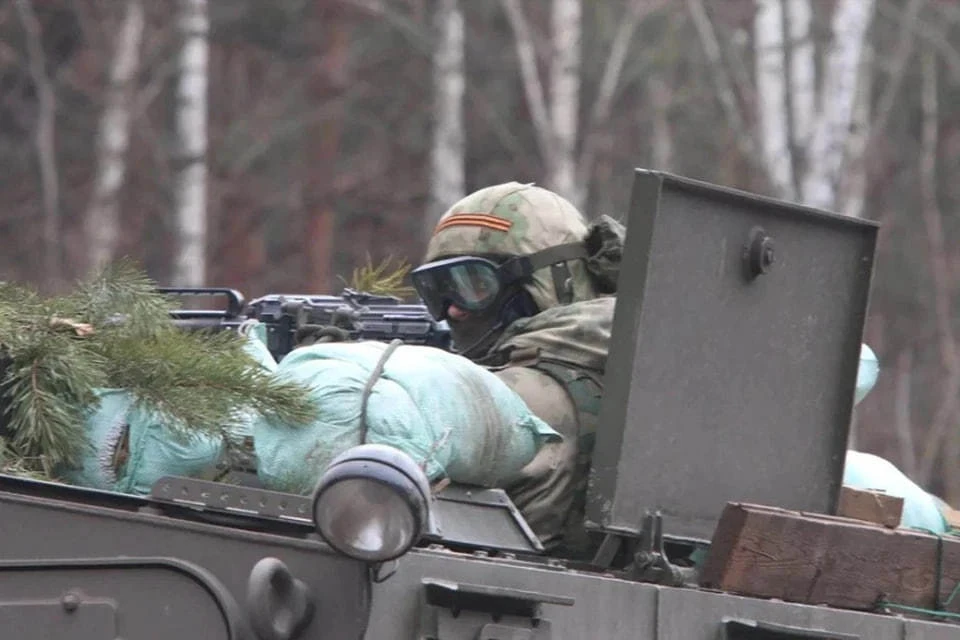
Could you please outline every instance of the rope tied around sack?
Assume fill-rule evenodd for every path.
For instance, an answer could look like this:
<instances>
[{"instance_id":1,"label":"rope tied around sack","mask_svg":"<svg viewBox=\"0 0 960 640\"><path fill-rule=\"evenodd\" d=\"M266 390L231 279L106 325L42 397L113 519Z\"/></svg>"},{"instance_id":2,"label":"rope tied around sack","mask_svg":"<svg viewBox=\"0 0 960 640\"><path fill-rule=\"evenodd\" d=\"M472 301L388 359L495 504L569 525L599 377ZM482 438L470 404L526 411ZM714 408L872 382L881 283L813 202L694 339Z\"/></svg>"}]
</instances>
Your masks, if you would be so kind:
<instances>
[{"instance_id":1,"label":"rope tied around sack","mask_svg":"<svg viewBox=\"0 0 960 640\"><path fill-rule=\"evenodd\" d=\"M875 610L891 609L938 618L960 619L960 613L945 611L960 591L960 580L956 583L951 593L944 602L941 598L941 585L943 578L943 554L944 538L942 534L923 530L937 537L937 549L935 566L934 603L934 608L932 609L894 603L887 600L884 593L879 597L875 604Z\"/></svg>"},{"instance_id":2,"label":"rope tied around sack","mask_svg":"<svg viewBox=\"0 0 960 640\"><path fill-rule=\"evenodd\" d=\"M404 342L400 339L394 339L389 344L382 354L375 367L369 376L362 392L361 401L360 424L360 444L365 444L368 430L367 415L368 400L372 393L374 386L381 376L384 370L387 361L392 354Z\"/></svg>"}]
</instances>

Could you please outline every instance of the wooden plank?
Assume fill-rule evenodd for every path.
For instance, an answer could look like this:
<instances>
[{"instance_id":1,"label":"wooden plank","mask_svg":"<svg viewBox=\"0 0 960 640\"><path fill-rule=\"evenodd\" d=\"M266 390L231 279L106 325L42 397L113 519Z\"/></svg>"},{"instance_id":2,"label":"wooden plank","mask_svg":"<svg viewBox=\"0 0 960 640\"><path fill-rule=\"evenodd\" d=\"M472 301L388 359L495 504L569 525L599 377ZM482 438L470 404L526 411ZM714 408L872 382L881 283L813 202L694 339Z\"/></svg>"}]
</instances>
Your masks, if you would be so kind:
<instances>
[{"instance_id":1,"label":"wooden plank","mask_svg":"<svg viewBox=\"0 0 960 640\"><path fill-rule=\"evenodd\" d=\"M841 490L837 512L837 515L878 524L895 529L900 525L904 502L903 498L890 495L877 491L862 490L844 486Z\"/></svg>"},{"instance_id":2,"label":"wooden plank","mask_svg":"<svg viewBox=\"0 0 960 640\"><path fill-rule=\"evenodd\" d=\"M937 574L938 540L936 536L904 529L892 529L844 518L797 512L758 505L729 503L721 516L701 573L700 586L737 594L810 604L824 604L848 609L873 610L879 600L916 607L933 608L936 600L935 578ZM960 580L960 539L944 536L942 546L941 598L946 599ZM960 612L960 598L955 598L948 611Z\"/></svg>"},{"instance_id":3,"label":"wooden plank","mask_svg":"<svg viewBox=\"0 0 960 640\"><path fill-rule=\"evenodd\" d=\"M954 509L948 505L943 505L941 508L941 512L949 528L960 529L960 511Z\"/></svg>"}]
</instances>

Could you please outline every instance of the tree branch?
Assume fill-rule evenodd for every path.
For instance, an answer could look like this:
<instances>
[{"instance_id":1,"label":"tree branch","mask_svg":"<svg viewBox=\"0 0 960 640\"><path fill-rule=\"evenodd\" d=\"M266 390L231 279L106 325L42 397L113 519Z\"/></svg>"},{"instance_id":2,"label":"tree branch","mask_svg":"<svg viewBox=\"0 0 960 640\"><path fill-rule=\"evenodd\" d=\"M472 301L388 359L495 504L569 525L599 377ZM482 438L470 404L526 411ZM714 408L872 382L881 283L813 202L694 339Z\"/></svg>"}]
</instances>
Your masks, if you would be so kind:
<instances>
[{"instance_id":1,"label":"tree branch","mask_svg":"<svg viewBox=\"0 0 960 640\"><path fill-rule=\"evenodd\" d=\"M895 420L894 424L900 451L900 458L903 472L911 478L915 478L917 471L916 450L913 438L913 429L911 415L911 393L913 370L913 352L910 347L900 352L897 361L895 403Z\"/></svg>"},{"instance_id":2,"label":"tree branch","mask_svg":"<svg viewBox=\"0 0 960 640\"><path fill-rule=\"evenodd\" d=\"M44 274L50 283L58 283L61 277L59 182L56 155L55 127L56 123L56 102L53 84L46 71L46 58L43 50L40 24L34 11L31 0L16 0L16 7L26 34L30 74L36 88L38 99L37 124L35 134L35 140L41 183L43 204Z\"/></svg>"},{"instance_id":3,"label":"tree branch","mask_svg":"<svg viewBox=\"0 0 960 640\"><path fill-rule=\"evenodd\" d=\"M555 147L551 121L547 109L543 86L540 80L537 68L534 41L527 21L520 6L519 0L500 0L512 29L524 89L542 157L548 164L553 156Z\"/></svg>"},{"instance_id":4,"label":"tree branch","mask_svg":"<svg viewBox=\"0 0 960 640\"><path fill-rule=\"evenodd\" d=\"M758 146L754 137L746 126L741 110L737 101L733 83L726 67L723 62L719 42L702 0L687 0L687 7L696 29L704 52L711 69L716 92L727 121L736 136L737 144L743 154L749 158L756 158Z\"/></svg>"},{"instance_id":5,"label":"tree branch","mask_svg":"<svg viewBox=\"0 0 960 640\"><path fill-rule=\"evenodd\" d=\"M912 55L919 14L927 0L910 0L908 5L901 19L898 34L898 40L889 79L883 93L880 97L877 104L871 137L875 140L884 136L886 127L892 112L895 101L899 94L908 64Z\"/></svg>"},{"instance_id":6,"label":"tree branch","mask_svg":"<svg viewBox=\"0 0 960 640\"><path fill-rule=\"evenodd\" d=\"M947 374L943 384L943 396L935 414L920 463L920 476L922 483L928 483L941 450L941 443L956 413L958 396L960 392L960 358L952 326L951 297L952 285L946 257L942 219L936 192L936 165L938 126L938 114L936 60L929 51L923 57L923 72L922 105L923 119L920 170L921 212L926 232L934 294L935 314L940 343L941 362ZM947 483L952 494L947 497L948 501L957 500L955 483ZM947 439L948 449L956 449L956 438L951 435ZM945 457L949 462L947 466L953 467L954 458Z\"/></svg>"},{"instance_id":7,"label":"tree branch","mask_svg":"<svg viewBox=\"0 0 960 640\"><path fill-rule=\"evenodd\" d=\"M144 24L144 11L140 0L128 0L110 68L106 102L100 124L97 143L97 170L92 195L85 217L89 268L98 269L114 259L118 237L119 217L118 199L126 174L126 156L129 140L134 85L139 69L139 52Z\"/></svg>"},{"instance_id":8,"label":"tree branch","mask_svg":"<svg viewBox=\"0 0 960 640\"><path fill-rule=\"evenodd\" d=\"M631 42L640 22L664 5L663 0L630 0L629 6L619 24L611 45L603 70L597 96L593 104L583 138L583 143L578 161L578 182L584 185L588 183L595 159L598 142L598 132L602 125L609 117Z\"/></svg>"}]
</instances>

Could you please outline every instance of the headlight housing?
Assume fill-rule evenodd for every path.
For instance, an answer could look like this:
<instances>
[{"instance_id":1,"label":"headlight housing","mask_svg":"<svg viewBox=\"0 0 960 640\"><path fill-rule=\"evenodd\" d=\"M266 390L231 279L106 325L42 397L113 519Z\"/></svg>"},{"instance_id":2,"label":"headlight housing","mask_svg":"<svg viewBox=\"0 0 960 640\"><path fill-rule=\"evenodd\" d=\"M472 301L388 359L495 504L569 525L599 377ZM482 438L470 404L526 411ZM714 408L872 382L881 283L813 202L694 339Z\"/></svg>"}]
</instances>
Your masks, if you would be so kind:
<instances>
[{"instance_id":1,"label":"headlight housing","mask_svg":"<svg viewBox=\"0 0 960 640\"><path fill-rule=\"evenodd\" d=\"M313 496L313 520L318 532L328 544L347 556L369 562L385 562L403 555L419 540L428 526L430 489L427 477L410 456L393 447L376 444L364 444L350 449L334 459L321 477Z\"/></svg>"}]
</instances>

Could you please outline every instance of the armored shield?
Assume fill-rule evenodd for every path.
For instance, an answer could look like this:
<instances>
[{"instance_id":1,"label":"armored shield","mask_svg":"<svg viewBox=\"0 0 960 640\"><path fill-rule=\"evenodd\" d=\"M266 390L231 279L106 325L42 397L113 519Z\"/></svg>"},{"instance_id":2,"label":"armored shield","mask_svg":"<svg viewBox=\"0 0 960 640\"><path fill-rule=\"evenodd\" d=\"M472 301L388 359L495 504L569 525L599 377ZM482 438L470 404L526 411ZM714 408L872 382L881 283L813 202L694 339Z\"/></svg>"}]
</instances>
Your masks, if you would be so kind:
<instances>
[{"instance_id":1,"label":"armored shield","mask_svg":"<svg viewBox=\"0 0 960 640\"><path fill-rule=\"evenodd\" d=\"M637 170L632 194L599 430L593 461L587 511L588 526L610 530L637 531L647 510L661 510L666 535L708 541L727 501L750 502L821 513L833 513L840 488L875 251L877 224L657 172Z\"/></svg>"}]
</instances>

